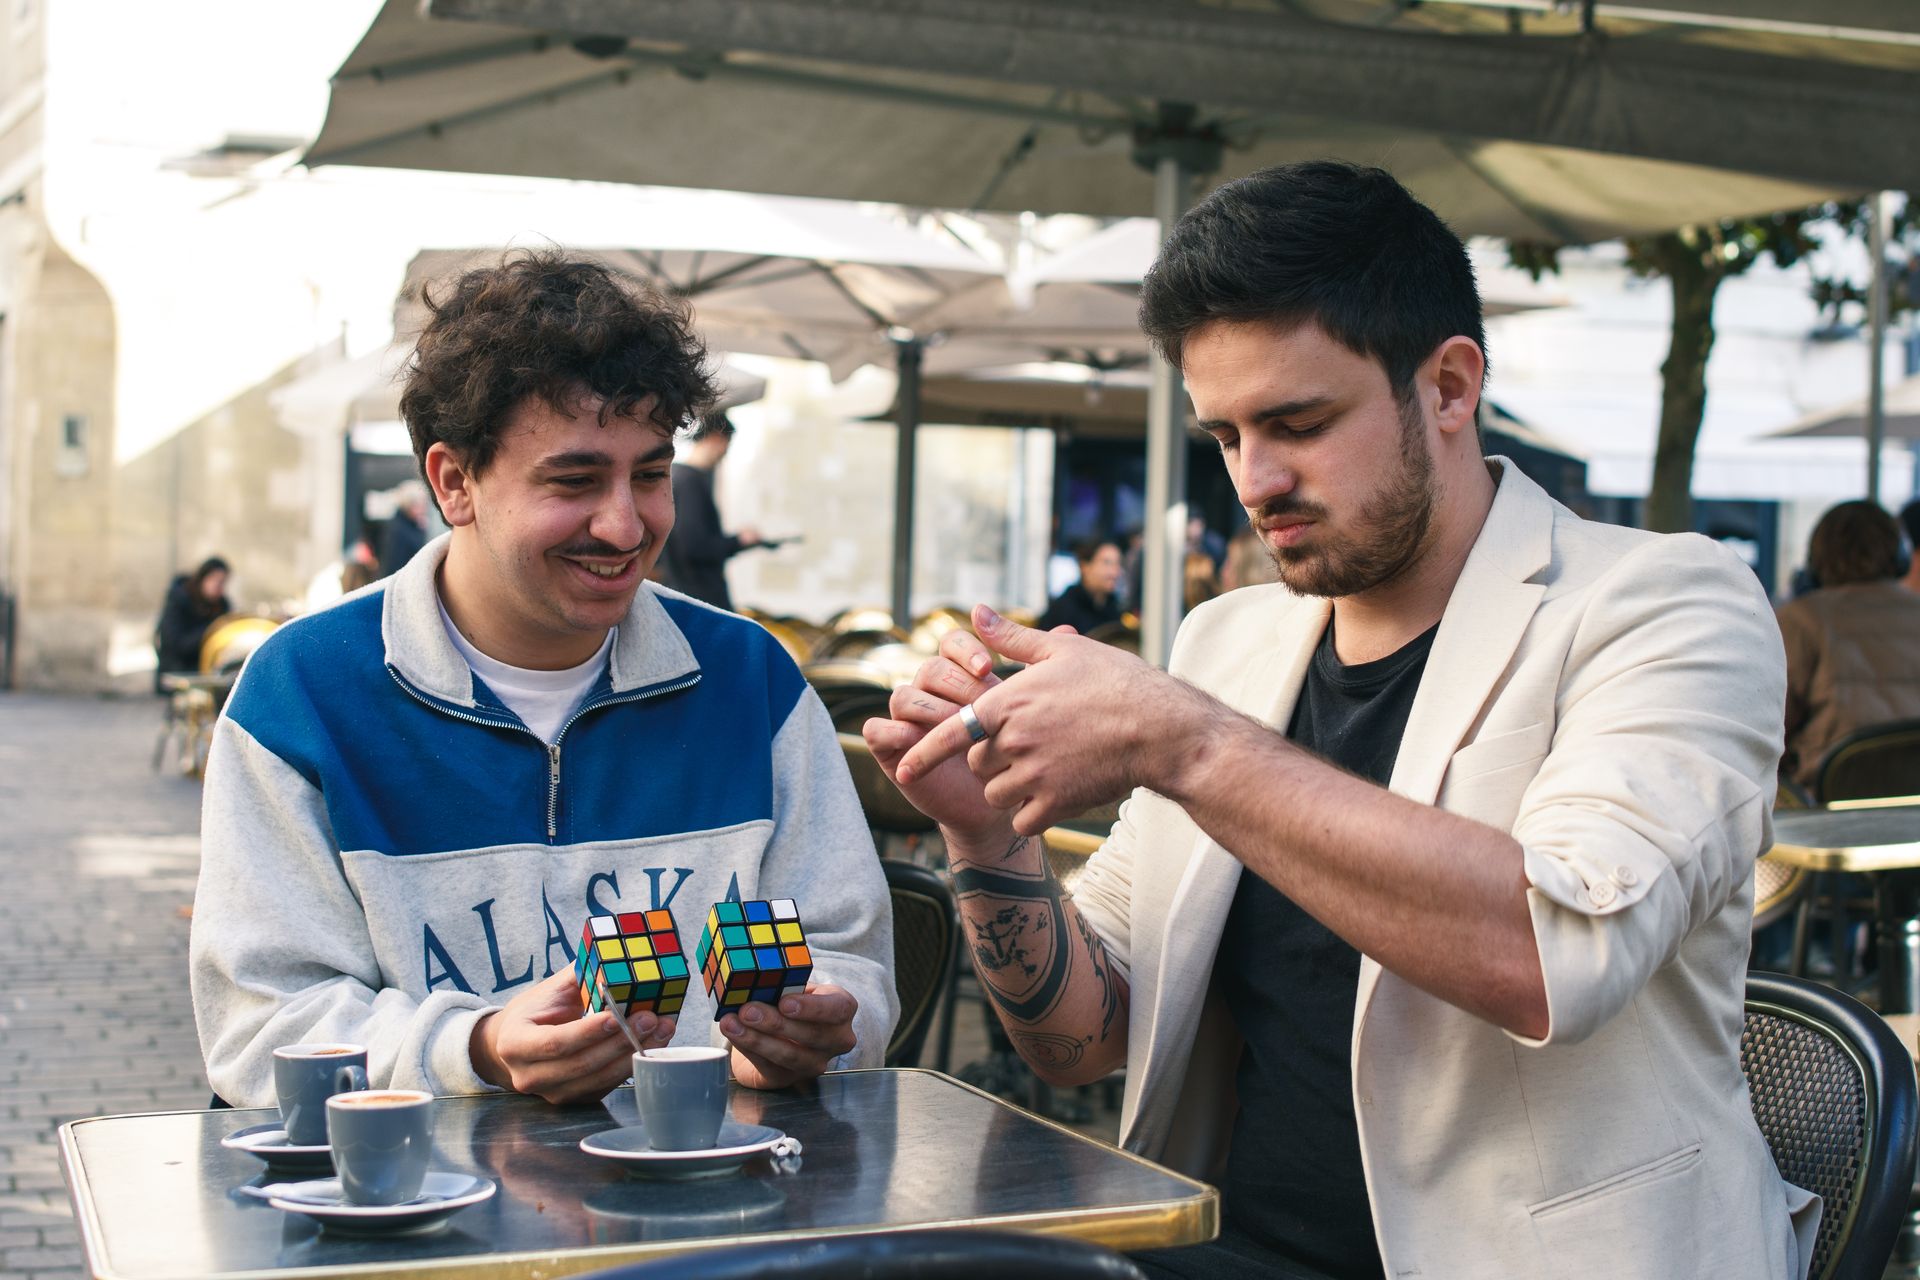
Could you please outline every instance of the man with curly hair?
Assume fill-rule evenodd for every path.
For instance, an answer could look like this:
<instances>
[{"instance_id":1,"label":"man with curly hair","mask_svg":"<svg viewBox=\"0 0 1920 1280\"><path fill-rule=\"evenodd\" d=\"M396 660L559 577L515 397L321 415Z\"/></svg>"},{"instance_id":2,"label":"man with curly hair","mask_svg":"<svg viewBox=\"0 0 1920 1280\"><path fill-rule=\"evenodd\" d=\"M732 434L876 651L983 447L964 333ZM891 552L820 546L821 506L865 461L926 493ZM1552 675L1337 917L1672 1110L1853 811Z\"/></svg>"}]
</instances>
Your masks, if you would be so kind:
<instances>
[{"instance_id":1,"label":"man with curly hair","mask_svg":"<svg viewBox=\"0 0 1920 1280\"><path fill-rule=\"evenodd\" d=\"M560 1103L600 1098L628 1075L629 1043L610 1012L585 1017L572 978L573 945L587 916L672 908L685 931L716 901L788 896L799 901L816 958L807 991L719 1019L695 975L679 1019L636 1012L629 1027L644 1044L724 1042L742 1084L773 1089L843 1066L878 1065L894 1020L890 905L873 847L826 712L777 643L756 625L646 582L675 521L669 477L674 435L710 404L714 389L685 308L591 263L547 252L467 272L431 308L400 402L422 472L450 529L380 586L284 627L254 655L219 724L209 762L190 966L196 1018L213 1089L239 1106L272 1104L274 1048L314 1040L365 1044L374 1085L456 1093L509 1088Z\"/></svg>"}]
</instances>

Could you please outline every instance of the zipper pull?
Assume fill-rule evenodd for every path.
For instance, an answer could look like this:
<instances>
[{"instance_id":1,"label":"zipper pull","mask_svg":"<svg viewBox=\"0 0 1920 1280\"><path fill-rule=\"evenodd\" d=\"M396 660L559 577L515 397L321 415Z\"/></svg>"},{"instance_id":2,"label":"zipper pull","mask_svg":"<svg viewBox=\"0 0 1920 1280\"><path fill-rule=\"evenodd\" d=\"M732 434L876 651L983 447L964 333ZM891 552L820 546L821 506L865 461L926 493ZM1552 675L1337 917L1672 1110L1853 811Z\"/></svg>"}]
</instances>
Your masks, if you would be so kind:
<instances>
[{"instance_id":1,"label":"zipper pull","mask_svg":"<svg viewBox=\"0 0 1920 1280\"><path fill-rule=\"evenodd\" d=\"M560 749L557 742L548 745L550 786L548 812L547 833L550 842L557 838L557 813L558 793L561 774Z\"/></svg>"}]
</instances>

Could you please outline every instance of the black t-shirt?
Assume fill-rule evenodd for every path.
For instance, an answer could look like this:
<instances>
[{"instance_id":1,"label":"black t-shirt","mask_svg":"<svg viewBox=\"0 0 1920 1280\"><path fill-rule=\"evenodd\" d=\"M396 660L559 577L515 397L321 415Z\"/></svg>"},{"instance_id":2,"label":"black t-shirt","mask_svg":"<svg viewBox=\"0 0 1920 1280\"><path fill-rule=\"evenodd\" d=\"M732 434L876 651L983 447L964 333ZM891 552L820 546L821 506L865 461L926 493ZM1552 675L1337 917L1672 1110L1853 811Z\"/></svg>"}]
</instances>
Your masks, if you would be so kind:
<instances>
[{"instance_id":1,"label":"black t-shirt","mask_svg":"<svg viewBox=\"0 0 1920 1280\"><path fill-rule=\"evenodd\" d=\"M1255 874L1242 874L1215 964L1228 1006L1246 1045L1236 1074L1239 1104L1223 1193L1226 1229L1341 1279L1382 1276L1353 1114L1350 1050L1360 953ZM1383 660L1343 667L1335 655L1331 622L1315 652L1287 733L1289 739L1355 774L1384 785L1391 773L1437 626Z\"/></svg>"}]
</instances>

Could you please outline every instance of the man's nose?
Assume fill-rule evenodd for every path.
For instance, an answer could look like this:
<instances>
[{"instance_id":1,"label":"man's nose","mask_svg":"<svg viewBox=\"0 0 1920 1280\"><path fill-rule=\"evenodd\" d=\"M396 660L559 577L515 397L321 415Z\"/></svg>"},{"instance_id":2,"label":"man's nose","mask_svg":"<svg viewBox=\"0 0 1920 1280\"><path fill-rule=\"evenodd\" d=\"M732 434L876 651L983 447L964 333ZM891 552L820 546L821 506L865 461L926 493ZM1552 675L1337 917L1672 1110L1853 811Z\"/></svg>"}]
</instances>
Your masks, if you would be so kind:
<instances>
[{"instance_id":1,"label":"man's nose","mask_svg":"<svg viewBox=\"0 0 1920 1280\"><path fill-rule=\"evenodd\" d=\"M1289 495L1297 486L1297 475L1278 444L1242 435L1238 466L1233 477L1238 498L1243 506L1250 510L1257 510L1271 500Z\"/></svg>"},{"instance_id":2,"label":"man's nose","mask_svg":"<svg viewBox=\"0 0 1920 1280\"><path fill-rule=\"evenodd\" d=\"M614 485L609 487L609 494L597 505L589 531L598 539L618 548L627 549L638 546L644 534L645 524L635 495L629 485Z\"/></svg>"}]
</instances>

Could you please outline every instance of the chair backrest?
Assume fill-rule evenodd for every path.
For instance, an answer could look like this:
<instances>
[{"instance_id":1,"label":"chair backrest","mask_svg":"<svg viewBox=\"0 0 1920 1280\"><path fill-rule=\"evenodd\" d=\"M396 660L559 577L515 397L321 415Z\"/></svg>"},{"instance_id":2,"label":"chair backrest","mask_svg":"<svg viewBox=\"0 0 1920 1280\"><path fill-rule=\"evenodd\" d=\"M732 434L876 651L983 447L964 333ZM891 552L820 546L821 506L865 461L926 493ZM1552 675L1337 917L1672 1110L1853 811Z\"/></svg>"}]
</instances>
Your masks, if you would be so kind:
<instances>
[{"instance_id":1,"label":"chair backrest","mask_svg":"<svg viewBox=\"0 0 1920 1280\"><path fill-rule=\"evenodd\" d=\"M837 735L867 823L878 834L909 835L933 831L937 824L914 807L885 773L864 740L858 733L843 730Z\"/></svg>"},{"instance_id":2,"label":"chair backrest","mask_svg":"<svg viewBox=\"0 0 1920 1280\"><path fill-rule=\"evenodd\" d=\"M1752 928L1756 932L1771 925L1793 911L1812 888L1812 875L1810 871L1764 856L1756 862Z\"/></svg>"},{"instance_id":3,"label":"chair backrest","mask_svg":"<svg viewBox=\"0 0 1920 1280\"><path fill-rule=\"evenodd\" d=\"M1902 796L1920 793L1920 718L1868 726L1845 736L1828 749L1819 763L1813 785L1814 795L1822 805L1842 800Z\"/></svg>"},{"instance_id":4,"label":"chair backrest","mask_svg":"<svg viewBox=\"0 0 1920 1280\"><path fill-rule=\"evenodd\" d=\"M889 887L894 923L894 971L901 1012L885 1058L888 1067L916 1066L939 998L947 989L955 961L957 918L952 892L938 874L915 864L882 858L881 865Z\"/></svg>"},{"instance_id":5,"label":"chair backrest","mask_svg":"<svg viewBox=\"0 0 1920 1280\"><path fill-rule=\"evenodd\" d=\"M969 1229L937 1229L837 1236L808 1241L776 1240L702 1251L595 1272L578 1280L760 1280L773 1275L785 1280L977 1280L978 1276L1046 1277L1050 1280L1147 1280L1143 1272L1127 1258L1100 1245L1064 1237Z\"/></svg>"},{"instance_id":6,"label":"chair backrest","mask_svg":"<svg viewBox=\"0 0 1920 1280\"><path fill-rule=\"evenodd\" d=\"M1747 980L1745 1020L1740 1051L1755 1117L1784 1179L1821 1196L1824 1201L1810 1280L1878 1280L1890 1258L1905 1216L1915 1174L1916 1082L1912 1056L1882 1019L1849 996L1809 981L1771 973L1750 973Z\"/></svg>"}]
</instances>

